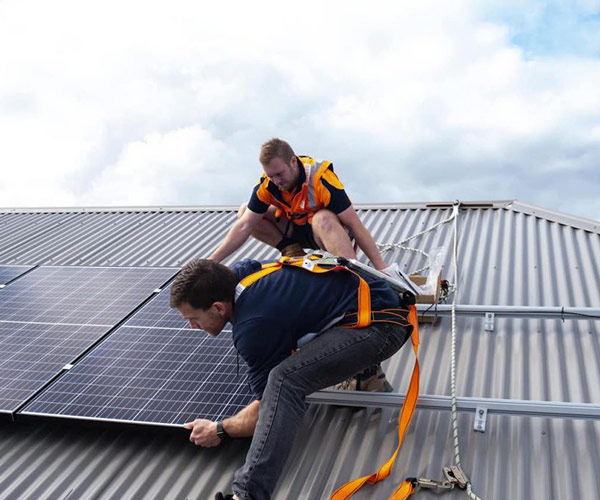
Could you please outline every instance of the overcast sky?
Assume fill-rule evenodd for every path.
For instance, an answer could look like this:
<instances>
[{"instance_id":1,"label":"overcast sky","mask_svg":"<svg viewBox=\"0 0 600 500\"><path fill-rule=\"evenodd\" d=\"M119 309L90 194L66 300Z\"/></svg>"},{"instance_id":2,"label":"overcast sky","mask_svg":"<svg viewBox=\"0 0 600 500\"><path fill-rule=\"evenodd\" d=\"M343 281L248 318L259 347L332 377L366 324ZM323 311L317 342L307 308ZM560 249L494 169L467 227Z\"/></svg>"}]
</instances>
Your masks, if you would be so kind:
<instances>
[{"instance_id":1,"label":"overcast sky","mask_svg":"<svg viewBox=\"0 0 600 500\"><path fill-rule=\"evenodd\" d=\"M589 218L600 220L600 0L565 2L514 1L266 2L136 1L0 0L0 207L44 206L227 205L246 201L261 172L257 157L261 143L276 135L289 141L297 153L331 160L354 202L385 202L512 199Z\"/></svg>"}]
</instances>

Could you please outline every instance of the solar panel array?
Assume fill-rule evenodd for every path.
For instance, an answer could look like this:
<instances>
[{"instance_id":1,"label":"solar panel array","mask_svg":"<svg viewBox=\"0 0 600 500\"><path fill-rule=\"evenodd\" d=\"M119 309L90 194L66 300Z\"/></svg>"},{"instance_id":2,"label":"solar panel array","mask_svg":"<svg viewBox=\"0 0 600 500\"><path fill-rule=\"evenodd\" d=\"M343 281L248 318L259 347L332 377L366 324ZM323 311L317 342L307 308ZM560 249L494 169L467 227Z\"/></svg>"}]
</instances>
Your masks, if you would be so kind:
<instances>
[{"instance_id":1,"label":"solar panel array","mask_svg":"<svg viewBox=\"0 0 600 500\"><path fill-rule=\"evenodd\" d=\"M0 286L5 285L5 284L23 274L32 268L32 266L10 266L0 265Z\"/></svg>"},{"instance_id":2,"label":"solar panel array","mask_svg":"<svg viewBox=\"0 0 600 500\"><path fill-rule=\"evenodd\" d=\"M0 290L0 412L14 411L48 382L67 364L71 362L89 348L151 295L153 290L167 282L175 273L175 269L157 268L43 267L34 270Z\"/></svg>"},{"instance_id":3,"label":"solar panel array","mask_svg":"<svg viewBox=\"0 0 600 500\"><path fill-rule=\"evenodd\" d=\"M22 413L32 415L49 415L78 418L172 425L179 425L197 418L217 420L234 414L249 403L252 397L245 381L246 368L243 360L238 365L230 330L225 330L217 337L208 336L204 331L190 329L176 311L168 307L169 292L167 288L145 306L27 406Z\"/></svg>"}]
</instances>

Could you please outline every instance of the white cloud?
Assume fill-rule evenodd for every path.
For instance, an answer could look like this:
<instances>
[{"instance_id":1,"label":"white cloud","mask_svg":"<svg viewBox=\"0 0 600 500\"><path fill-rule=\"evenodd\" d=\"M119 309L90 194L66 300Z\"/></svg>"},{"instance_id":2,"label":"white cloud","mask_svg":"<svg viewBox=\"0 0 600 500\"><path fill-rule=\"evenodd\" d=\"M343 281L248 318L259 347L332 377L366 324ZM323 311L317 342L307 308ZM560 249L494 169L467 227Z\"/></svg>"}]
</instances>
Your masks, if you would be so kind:
<instances>
[{"instance_id":1,"label":"white cloud","mask_svg":"<svg viewBox=\"0 0 600 500\"><path fill-rule=\"evenodd\" d=\"M275 134L288 139L298 152L332 159L355 202L511 198L600 219L596 192L600 186L596 166L600 149L600 95L597 90L600 62L591 56L532 54L513 43L510 26L490 14L490 2L387 2L365 5L363 1L289 4L278 2L165 2L111 1L94 4L63 0L52 2L11 0L0 3L0 122L2 178L0 196L2 206L63 205L228 204L244 202L260 172L257 159L259 144ZM507 4L510 14L539 11L539 2ZM597 2L583 2L580 8L592 12Z\"/></svg>"},{"instance_id":2,"label":"white cloud","mask_svg":"<svg viewBox=\"0 0 600 500\"><path fill-rule=\"evenodd\" d=\"M143 205L171 203L178 198L181 182L185 182L187 191L191 196L197 189L206 200L206 193L210 196L211 188L210 183L221 174L219 163L224 153L225 145L214 138L203 129L196 127L171 131L165 134L151 133L142 140L129 143L118 160L101 171L100 175L89 180L89 185L81 192L91 204L102 204L104 200L111 199L116 205L126 205L139 204Z\"/></svg>"}]
</instances>

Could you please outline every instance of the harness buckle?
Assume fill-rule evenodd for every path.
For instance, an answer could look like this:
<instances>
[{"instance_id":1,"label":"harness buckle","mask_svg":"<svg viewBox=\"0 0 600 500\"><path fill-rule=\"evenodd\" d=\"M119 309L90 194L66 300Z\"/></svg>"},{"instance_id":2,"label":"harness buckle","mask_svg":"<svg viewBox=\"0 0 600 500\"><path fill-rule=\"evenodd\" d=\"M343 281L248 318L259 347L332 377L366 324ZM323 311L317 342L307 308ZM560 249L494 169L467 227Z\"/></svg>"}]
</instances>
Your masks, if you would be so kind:
<instances>
[{"instance_id":1,"label":"harness buckle","mask_svg":"<svg viewBox=\"0 0 600 500\"><path fill-rule=\"evenodd\" d=\"M344 266L348 263L347 259L340 257L334 255L325 251L317 250L310 253L305 257L311 258L317 265L324 266L336 266L340 265Z\"/></svg>"},{"instance_id":2,"label":"harness buckle","mask_svg":"<svg viewBox=\"0 0 600 500\"><path fill-rule=\"evenodd\" d=\"M450 482L462 489L466 489L467 486L470 481L460 466L455 465L448 467L443 467L443 472L448 482Z\"/></svg>"},{"instance_id":3,"label":"harness buckle","mask_svg":"<svg viewBox=\"0 0 600 500\"><path fill-rule=\"evenodd\" d=\"M422 478L416 478L407 478L406 480L411 482L411 483L414 488L419 487L427 489L435 489L452 490L454 487L454 483L449 481L439 481L421 477Z\"/></svg>"},{"instance_id":4,"label":"harness buckle","mask_svg":"<svg viewBox=\"0 0 600 500\"><path fill-rule=\"evenodd\" d=\"M310 271L312 271L315 266L316 262L314 261L308 260L310 259L304 258L302 263L302 267Z\"/></svg>"}]
</instances>

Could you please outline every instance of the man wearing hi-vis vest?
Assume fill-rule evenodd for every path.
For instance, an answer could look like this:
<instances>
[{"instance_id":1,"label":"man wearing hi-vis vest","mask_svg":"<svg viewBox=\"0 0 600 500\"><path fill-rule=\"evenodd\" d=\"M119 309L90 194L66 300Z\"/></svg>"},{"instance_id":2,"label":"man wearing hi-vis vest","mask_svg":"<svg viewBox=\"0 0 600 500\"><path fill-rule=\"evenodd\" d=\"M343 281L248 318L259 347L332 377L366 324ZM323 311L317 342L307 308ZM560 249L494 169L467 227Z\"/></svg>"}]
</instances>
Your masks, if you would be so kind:
<instances>
[{"instance_id":1,"label":"man wearing hi-vis vest","mask_svg":"<svg viewBox=\"0 0 600 500\"><path fill-rule=\"evenodd\" d=\"M333 170L333 164L328 161L319 161L307 156L296 156L289 143L275 137L262 145L259 159L265 172L253 191L249 202L240 208L238 219L222 242L209 258L219 263L239 248L251 236L281 251L284 256L304 255L303 248L323 249L335 255L347 258L357 258L350 238L352 237L377 270L384 270L388 267L381 257L375 242L358 217L342 184Z\"/></svg>"},{"instance_id":2,"label":"man wearing hi-vis vest","mask_svg":"<svg viewBox=\"0 0 600 500\"><path fill-rule=\"evenodd\" d=\"M231 268L207 259L195 260L185 265L171 287L171 307L176 307L192 328L199 328L214 336L218 335L229 321L232 325L232 336L235 347L248 366L248 382L256 398L237 414L220 422L198 419L183 426L191 431L190 441L199 446L212 447L233 438L253 437L244 465L235 473L231 493L217 493L215 500L265 500L271 497L306 410L305 396L340 381L393 355L411 335L417 335L414 296L399 296L384 281L360 274L342 265L326 267L308 257L302 258L283 258L279 261L263 263L251 260L240 261Z\"/></svg>"},{"instance_id":3,"label":"man wearing hi-vis vest","mask_svg":"<svg viewBox=\"0 0 600 500\"><path fill-rule=\"evenodd\" d=\"M219 246L209 258L219 263L239 248L251 236L281 251L283 256L295 257L304 255L304 248L323 249L337 256L354 259L356 255L351 239L352 237L376 269L393 275L392 266L388 267L382 258L375 242L360 220L330 161L319 161L307 156L297 156L287 142L274 137L262 145L259 157L264 173L253 191L249 202L240 207L237 220ZM379 366L373 366L347 380L337 388L349 390L363 390L389 392L392 388Z\"/></svg>"}]
</instances>

